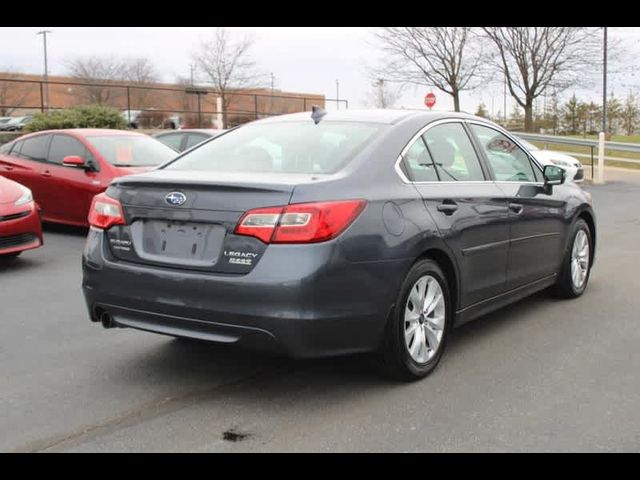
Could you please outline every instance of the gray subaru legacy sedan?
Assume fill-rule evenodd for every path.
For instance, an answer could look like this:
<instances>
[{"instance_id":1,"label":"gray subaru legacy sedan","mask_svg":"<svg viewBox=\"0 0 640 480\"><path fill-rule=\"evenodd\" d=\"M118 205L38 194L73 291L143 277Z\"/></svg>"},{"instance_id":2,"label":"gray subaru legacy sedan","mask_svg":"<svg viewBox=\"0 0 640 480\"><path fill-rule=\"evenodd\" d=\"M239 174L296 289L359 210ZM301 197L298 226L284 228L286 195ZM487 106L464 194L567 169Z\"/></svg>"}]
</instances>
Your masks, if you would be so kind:
<instances>
[{"instance_id":1,"label":"gray subaru legacy sedan","mask_svg":"<svg viewBox=\"0 0 640 480\"><path fill-rule=\"evenodd\" d=\"M564 298L578 297L585 291L594 259L596 232L591 196L573 183L565 183L562 168L541 165L511 134L487 120L464 114L389 110L326 112L315 107L313 112L288 115L257 121L223 133L151 172L116 179L105 193L94 198L89 218L91 226L83 257L83 289L91 320L107 327L127 327L169 335L276 351L299 358L370 352L387 373L408 380L424 377L437 366L452 328L547 287Z\"/></svg>"}]
</instances>

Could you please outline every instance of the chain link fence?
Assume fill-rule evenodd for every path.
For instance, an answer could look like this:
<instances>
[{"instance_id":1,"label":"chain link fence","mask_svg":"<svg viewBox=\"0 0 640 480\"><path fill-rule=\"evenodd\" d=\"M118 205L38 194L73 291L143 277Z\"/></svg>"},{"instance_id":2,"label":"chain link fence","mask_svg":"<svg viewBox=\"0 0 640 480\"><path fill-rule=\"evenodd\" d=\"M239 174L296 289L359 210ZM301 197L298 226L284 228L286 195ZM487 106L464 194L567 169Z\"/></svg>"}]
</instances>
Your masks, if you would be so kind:
<instances>
[{"instance_id":1,"label":"chain link fence","mask_svg":"<svg viewBox=\"0 0 640 480\"><path fill-rule=\"evenodd\" d=\"M39 112L65 109L80 105L94 104L112 107L122 111L131 128L219 128L221 123L227 128L269 116L308 111L315 105L325 108L329 106L340 109L348 109L348 100L328 99L321 95L290 94L268 89L257 91L227 91L224 95L212 88L204 86L182 85L170 86L131 84L112 82L47 81L0 77L0 117L27 115Z\"/></svg>"}]
</instances>

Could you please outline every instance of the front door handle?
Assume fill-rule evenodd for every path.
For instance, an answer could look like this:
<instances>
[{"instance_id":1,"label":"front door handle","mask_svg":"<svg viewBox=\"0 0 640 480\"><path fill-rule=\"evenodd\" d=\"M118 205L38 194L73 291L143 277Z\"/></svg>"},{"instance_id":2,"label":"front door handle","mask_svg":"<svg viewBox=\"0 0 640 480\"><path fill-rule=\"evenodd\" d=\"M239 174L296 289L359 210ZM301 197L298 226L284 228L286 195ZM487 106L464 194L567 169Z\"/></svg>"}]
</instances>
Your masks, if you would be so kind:
<instances>
[{"instance_id":1,"label":"front door handle","mask_svg":"<svg viewBox=\"0 0 640 480\"><path fill-rule=\"evenodd\" d=\"M52 175L50 171L46 170L42 172L41 175L45 177L51 177Z\"/></svg>"},{"instance_id":2,"label":"front door handle","mask_svg":"<svg viewBox=\"0 0 640 480\"><path fill-rule=\"evenodd\" d=\"M447 202L448 201L444 201L444 202L438 205L437 208L438 211L443 213L448 216L452 215L458 208L458 206L455 202L451 201Z\"/></svg>"},{"instance_id":3,"label":"front door handle","mask_svg":"<svg viewBox=\"0 0 640 480\"><path fill-rule=\"evenodd\" d=\"M14 167L7 165L5 165L4 168L6 171L11 171L15 168Z\"/></svg>"},{"instance_id":4,"label":"front door handle","mask_svg":"<svg viewBox=\"0 0 640 480\"><path fill-rule=\"evenodd\" d=\"M510 211L516 214L520 214L523 210L523 205L521 204L513 203L509 203L509 205L508 206Z\"/></svg>"}]
</instances>

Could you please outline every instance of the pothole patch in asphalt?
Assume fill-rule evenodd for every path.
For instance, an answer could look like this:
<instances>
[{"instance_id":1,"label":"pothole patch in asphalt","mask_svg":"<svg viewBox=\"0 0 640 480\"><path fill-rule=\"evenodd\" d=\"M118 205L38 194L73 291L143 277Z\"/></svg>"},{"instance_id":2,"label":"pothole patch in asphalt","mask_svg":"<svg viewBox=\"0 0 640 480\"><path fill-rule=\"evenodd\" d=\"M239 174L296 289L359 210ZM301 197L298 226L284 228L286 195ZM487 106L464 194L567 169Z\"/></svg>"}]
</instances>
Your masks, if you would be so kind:
<instances>
[{"instance_id":1,"label":"pothole patch in asphalt","mask_svg":"<svg viewBox=\"0 0 640 480\"><path fill-rule=\"evenodd\" d=\"M240 442L252 438L253 434L246 432L239 431L234 428L230 428L232 429L227 430L223 433L222 437L224 441L233 442Z\"/></svg>"}]
</instances>

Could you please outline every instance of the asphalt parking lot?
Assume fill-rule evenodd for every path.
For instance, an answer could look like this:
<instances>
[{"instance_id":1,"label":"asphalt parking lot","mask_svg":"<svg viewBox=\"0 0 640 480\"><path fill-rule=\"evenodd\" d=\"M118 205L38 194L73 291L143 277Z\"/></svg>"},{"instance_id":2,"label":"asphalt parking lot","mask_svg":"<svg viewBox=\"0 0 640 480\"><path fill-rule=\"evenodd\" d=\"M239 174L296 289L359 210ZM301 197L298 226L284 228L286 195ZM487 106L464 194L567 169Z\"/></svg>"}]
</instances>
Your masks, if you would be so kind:
<instances>
[{"instance_id":1,"label":"asphalt parking lot","mask_svg":"<svg viewBox=\"0 0 640 480\"><path fill-rule=\"evenodd\" d=\"M89 322L80 289L80 259L85 232L49 226L45 233L46 247L0 265L0 451L570 451L639 451L640 447L640 284L636 274L640 269L640 173L610 169L606 186L586 186L593 193L599 229L597 259L586 295L576 301L557 301L544 292L454 331L441 365L428 379L412 384L397 384L379 378L364 357L298 362L130 330L106 330Z\"/></svg>"}]
</instances>

